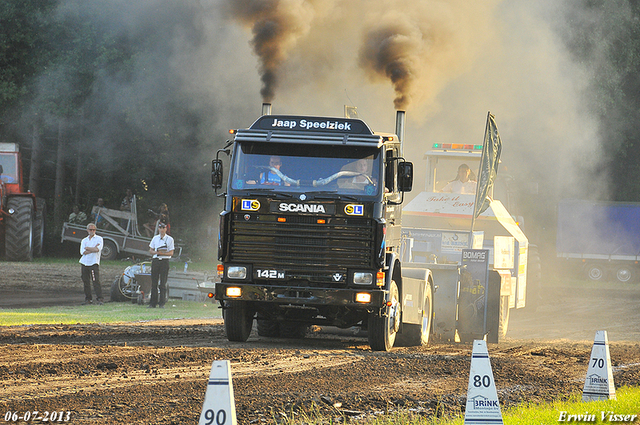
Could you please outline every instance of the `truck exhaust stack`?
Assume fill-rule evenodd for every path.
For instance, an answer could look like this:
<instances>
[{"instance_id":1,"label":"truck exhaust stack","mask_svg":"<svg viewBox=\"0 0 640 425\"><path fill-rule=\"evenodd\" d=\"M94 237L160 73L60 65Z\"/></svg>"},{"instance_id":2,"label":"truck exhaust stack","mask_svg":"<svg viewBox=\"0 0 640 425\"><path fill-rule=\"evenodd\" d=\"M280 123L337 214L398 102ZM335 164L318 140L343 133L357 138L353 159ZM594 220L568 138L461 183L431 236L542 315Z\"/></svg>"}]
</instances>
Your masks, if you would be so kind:
<instances>
[{"instance_id":1,"label":"truck exhaust stack","mask_svg":"<svg viewBox=\"0 0 640 425\"><path fill-rule=\"evenodd\" d=\"M263 103L262 106L262 115L271 115L271 111L272 105L271 103Z\"/></svg>"},{"instance_id":2,"label":"truck exhaust stack","mask_svg":"<svg viewBox=\"0 0 640 425\"><path fill-rule=\"evenodd\" d=\"M401 110L398 110L396 114L396 134L398 137L401 143L402 144L404 140L405 132L405 116L406 112Z\"/></svg>"}]
</instances>

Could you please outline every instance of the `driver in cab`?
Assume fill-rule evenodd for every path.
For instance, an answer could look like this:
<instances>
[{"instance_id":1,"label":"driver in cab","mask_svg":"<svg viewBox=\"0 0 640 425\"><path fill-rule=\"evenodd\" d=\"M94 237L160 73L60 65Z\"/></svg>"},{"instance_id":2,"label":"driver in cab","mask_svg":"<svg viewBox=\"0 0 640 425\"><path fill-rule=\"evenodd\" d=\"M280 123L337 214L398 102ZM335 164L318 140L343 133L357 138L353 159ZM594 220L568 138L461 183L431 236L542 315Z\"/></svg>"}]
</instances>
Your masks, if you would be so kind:
<instances>
[{"instance_id":1,"label":"driver in cab","mask_svg":"<svg viewBox=\"0 0 640 425\"><path fill-rule=\"evenodd\" d=\"M246 183L252 185L256 184L263 185L269 185L278 186L282 185L286 186L290 186L290 184L282 181L282 179L274 170L280 171L282 165L282 161L280 156L275 155L270 157L268 166L263 168L268 168L268 170L264 172L260 173L258 180L247 180Z\"/></svg>"},{"instance_id":2,"label":"driver in cab","mask_svg":"<svg viewBox=\"0 0 640 425\"><path fill-rule=\"evenodd\" d=\"M470 167L466 164L461 164L458 169L458 173L455 179L451 181L443 187L442 192L465 194L475 194L477 184L475 175L471 171Z\"/></svg>"},{"instance_id":3,"label":"driver in cab","mask_svg":"<svg viewBox=\"0 0 640 425\"><path fill-rule=\"evenodd\" d=\"M260 174L259 184L266 185L282 185L283 183L281 177L272 170L271 169L267 171ZM270 156L269 167L280 171L282 164L281 158L278 156Z\"/></svg>"}]
</instances>

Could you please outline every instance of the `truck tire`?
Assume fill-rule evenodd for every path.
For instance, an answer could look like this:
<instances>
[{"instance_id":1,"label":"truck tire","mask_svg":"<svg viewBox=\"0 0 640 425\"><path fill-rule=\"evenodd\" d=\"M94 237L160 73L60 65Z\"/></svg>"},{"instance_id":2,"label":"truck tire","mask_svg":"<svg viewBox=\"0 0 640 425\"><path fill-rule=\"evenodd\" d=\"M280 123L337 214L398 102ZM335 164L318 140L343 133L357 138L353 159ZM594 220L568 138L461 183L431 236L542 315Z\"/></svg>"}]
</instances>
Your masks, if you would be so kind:
<instances>
[{"instance_id":1,"label":"truck tire","mask_svg":"<svg viewBox=\"0 0 640 425\"><path fill-rule=\"evenodd\" d=\"M634 267L630 265L624 264L625 265L620 265L616 268L615 275L616 279L620 282L627 283L637 283L636 276L636 271Z\"/></svg>"},{"instance_id":2,"label":"truck tire","mask_svg":"<svg viewBox=\"0 0 640 425\"><path fill-rule=\"evenodd\" d=\"M422 315L422 324L412 324L404 323L402 326L402 332L397 335L396 340L396 345L401 346L424 346L429 344L431 334L433 315L433 292L431 282L428 282L426 286L425 294L423 302Z\"/></svg>"},{"instance_id":3,"label":"truck tire","mask_svg":"<svg viewBox=\"0 0 640 425\"><path fill-rule=\"evenodd\" d=\"M246 302L242 301L226 301L226 307L223 311L223 315L226 334L229 341L242 342L246 342L251 332L253 321L253 314L249 309Z\"/></svg>"},{"instance_id":4,"label":"truck tire","mask_svg":"<svg viewBox=\"0 0 640 425\"><path fill-rule=\"evenodd\" d=\"M34 226L33 235L33 255L36 257L41 257L43 253L44 239L45 234L46 206L46 201L41 198L36 198L36 209Z\"/></svg>"},{"instance_id":5,"label":"truck tire","mask_svg":"<svg viewBox=\"0 0 640 425\"><path fill-rule=\"evenodd\" d=\"M598 263L587 263L584 270L586 274L587 278L593 281L605 281L606 269L602 264Z\"/></svg>"},{"instance_id":6,"label":"truck tire","mask_svg":"<svg viewBox=\"0 0 640 425\"><path fill-rule=\"evenodd\" d=\"M389 290L389 298L391 305L388 309L388 314L383 317L375 312L369 314L368 321L368 338L372 351L388 351L393 347L399 327L401 315L401 305L399 301L399 292L396 283L392 279Z\"/></svg>"},{"instance_id":7,"label":"truck tire","mask_svg":"<svg viewBox=\"0 0 640 425\"><path fill-rule=\"evenodd\" d=\"M33 258L33 226L35 218L33 200L29 197L15 196L9 198L7 204L7 210L15 212L6 218L5 248L6 256L9 261L31 261Z\"/></svg>"},{"instance_id":8,"label":"truck tire","mask_svg":"<svg viewBox=\"0 0 640 425\"><path fill-rule=\"evenodd\" d=\"M278 322L276 321L265 319L257 319L257 331L259 336L264 337L278 337L280 334L280 328Z\"/></svg>"},{"instance_id":9,"label":"truck tire","mask_svg":"<svg viewBox=\"0 0 640 425\"><path fill-rule=\"evenodd\" d=\"M115 260L117 257L118 253L116 244L113 241L104 239L104 246L101 252L101 260L110 261Z\"/></svg>"},{"instance_id":10,"label":"truck tire","mask_svg":"<svg viewBox=\"0 0 640 425\"><path fill-rule=\"evenodd\" d=\"M297 323L280 323L280 335L282 338L297 339L303 339L306 335L309 326L305 324Z\"/></svg>"}]
</instances>

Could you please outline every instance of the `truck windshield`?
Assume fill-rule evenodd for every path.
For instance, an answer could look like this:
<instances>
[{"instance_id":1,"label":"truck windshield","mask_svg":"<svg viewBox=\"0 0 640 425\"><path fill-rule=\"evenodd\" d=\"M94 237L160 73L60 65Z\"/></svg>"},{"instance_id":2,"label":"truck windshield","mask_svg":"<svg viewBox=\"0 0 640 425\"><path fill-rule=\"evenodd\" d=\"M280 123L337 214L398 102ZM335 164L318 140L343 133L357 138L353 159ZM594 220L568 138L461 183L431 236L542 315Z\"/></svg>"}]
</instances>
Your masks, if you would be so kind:
<instances>
[{"instance_id":1,"label":"truck windshield","mask_svg":"<svg viewBox=\"0 0 640 425\"><path fill-rule=\"evenodd\" d=\"M16 162L17 162L16 154L0 154L0 180L5 183L17 183L18 181Z\"/></svg>"},{"instance_id":2,"label":"truck windshield","mask_svg":"<svg viewBox=\"0 0 640 425\"><path fill-rule=\"evenodd\" d=\"M301 144L287 144L243 142L236 150L231 173L231 188L239 190L246 189L273 190L280 192L333 192L341 194L376 195L380 186L381 157L380 150L375 147L336 146Z\"/></svg>"}]
</instances>

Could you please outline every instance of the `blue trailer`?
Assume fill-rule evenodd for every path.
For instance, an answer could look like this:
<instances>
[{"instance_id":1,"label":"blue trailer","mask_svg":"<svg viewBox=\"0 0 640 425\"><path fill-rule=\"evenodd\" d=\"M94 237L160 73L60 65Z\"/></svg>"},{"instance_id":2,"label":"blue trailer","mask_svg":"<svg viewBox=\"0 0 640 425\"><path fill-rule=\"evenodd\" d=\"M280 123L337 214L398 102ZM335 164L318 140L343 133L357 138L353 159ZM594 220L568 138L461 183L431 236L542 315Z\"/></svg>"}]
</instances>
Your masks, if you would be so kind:
<instances>
[{"instance_id":1,"label":"blue trailer","mask_svg":"<svg viewBox=\"0 0 640 425\"><path fill-rule=\"evenodd\" d=\"M567 199L560 202L558 208L557 236L556 245L557 256L580 265L590 280L599 281L609 279L615 279L621 282L637 282L640 271L639 265L640 257L640 203L600 202Z\"/></svg>"}]
</instances>

